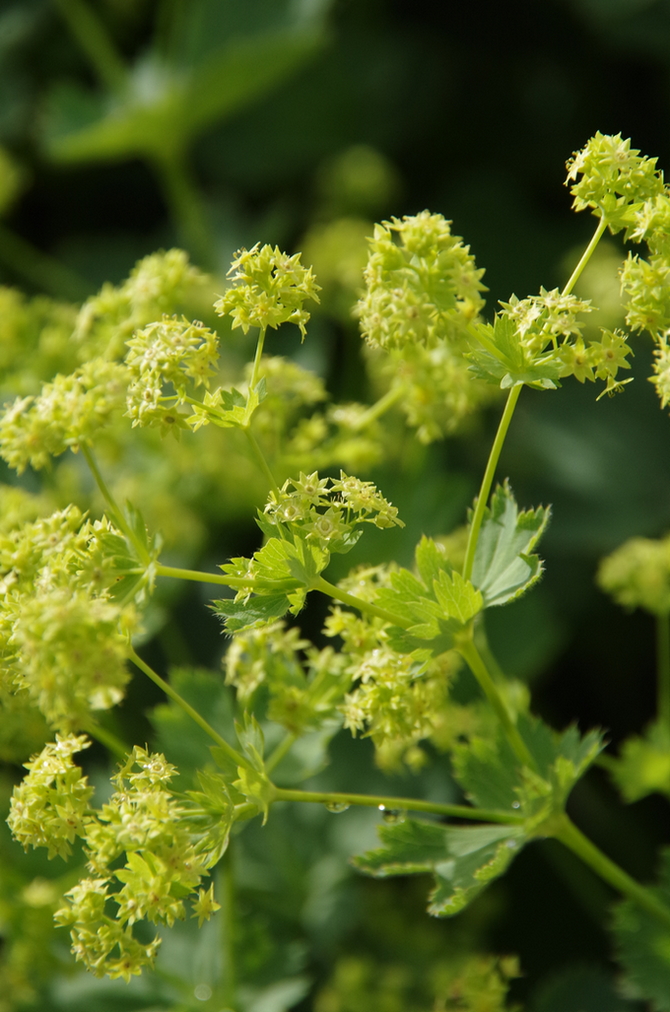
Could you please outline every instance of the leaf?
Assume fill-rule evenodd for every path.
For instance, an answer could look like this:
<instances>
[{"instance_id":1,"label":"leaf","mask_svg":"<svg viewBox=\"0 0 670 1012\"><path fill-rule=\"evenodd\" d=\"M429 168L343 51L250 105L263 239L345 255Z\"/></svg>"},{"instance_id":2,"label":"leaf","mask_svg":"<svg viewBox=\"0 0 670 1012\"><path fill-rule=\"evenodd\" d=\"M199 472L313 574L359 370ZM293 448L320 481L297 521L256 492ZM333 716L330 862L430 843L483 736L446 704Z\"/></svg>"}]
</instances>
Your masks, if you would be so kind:
<instances>
[{"instance_id":1,"label":"leaf","mask_svg":"<svg viewBox=\"0 0 670 1012\"><path fill-rule=\"evenodd\" d=\"M495 737L474 739L453 749L454 776L472 802L479 806L507 812L515 810L526 817L537 828L554 813L562 810L573 786L595 759L603 747L603 736L597 731L592 731L581 737L576 727L572 726L562 733L556 732L538 718L522 714L518 721L518 731L536 763L537 773L519 767L519 763L501 730L497 730Z\"/></svg>"},{"instance_id":2,"label":"leaf","mask_svg":"<svg viewBox=\"0 0 670 1012\"><path fill-rule=\"evenodd\" d=\"M59 87L51 93L46 116L46 146L51 157L58 162L94 161L142 156L163 158L184 149L190 141L210 125L232 115L269 91L315 53L323 42L323 34L318 25L307 24L244 35L221 36L220 42L189 67L171 65L155 53L149 53L132 68L125 89L97 106L85 91ZM199 17L199 4L191 0L187 8L192 8L194 18Z\"/></svg>"},{"instance_id":3,"label":"leaf","mask_svg":"<svg viewBox=\"0 0 670 1012\"><path fill-rule=\"evenodd\" d=\"M464 579L459 573L455 572L450 575L443 571L438 578L433 581L433 589L437 600L444 610L447 617L455 619L463 626L481 611L483 602L482 595L469 581Z\"/></svg>"},{"instance_id":4,"label":"leaf","mask_svg":"<svg viewBox=\"0 0 670 1012\"><path fill-rule=\"evenodd\" d=\"M656 1012L670 1012L670 926L630 901L626 901L615 907L614 930L620 961L627 973L628 979L635 987L636 995L651 1000ZM660 883L649 890L670 909L670 848L663 851Z\"/></svg>"},{"instance_id":5,"label":"leaf","mask_svg":"<svg viewBox=\"0 0 670 1012\"><path fill-rule=\"evenodd\" d=\"M519 513L510 485L506 482L497 487L485 512L477 544L472 574L472 583L481 591L485 608L505 604L519 597L538 580L543 570L543 565L538 556L529 554L545 530L551 510L543 507Z\"/></svg>"},{"instance_id":6,"label":"leaf","mask_svg":"<svg viewBox=\"0 0 670 1012\"><path fill-rule=\"evenodd\" d=\"M262 596L254 595L247 602L228 599L216 600L212 603L212 609L223 619L226 632L230 634L271 623L282 617L289 609L291 603L287 595L283 593L275 593Z\"/></svg>"},{"instance_id":7,"label":"leaf","mask_svg":"<svg viewBox=\"0 0 670 1012\"><path fill-rule=\"evenodd\" d=\"M670 796L670 731L664 723L657 722L649 726L641 737L635 736L624 742L619 759L611 760L611 774L626 802L633 802L655 792Z\"/></svg>"},{"instance_id":8,"label":"leaf","mask_svg":"<svg viewBox=\"0 0 670 1012\"><path fill-rule=\"evenodd\" d=\"M406 820L400 823L378 826L378 833L385 847L354 858L353 863L360 870L377 877L433 871L436 884L430 896L429 913L438 916L450 916L460 911L483 889L487 882L501 875L527 839L521 826L445 826L418 820Z\"/></svg>"}]
</instances>

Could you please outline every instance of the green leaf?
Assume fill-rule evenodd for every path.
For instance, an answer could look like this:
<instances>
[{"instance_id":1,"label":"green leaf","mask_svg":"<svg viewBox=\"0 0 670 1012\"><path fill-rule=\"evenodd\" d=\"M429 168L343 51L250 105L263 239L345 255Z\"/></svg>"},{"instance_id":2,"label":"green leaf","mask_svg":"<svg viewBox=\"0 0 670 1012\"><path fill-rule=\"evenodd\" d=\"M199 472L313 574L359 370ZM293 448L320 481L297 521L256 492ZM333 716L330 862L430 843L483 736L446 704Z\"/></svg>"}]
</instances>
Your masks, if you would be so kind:
<instances>
[{"instance_id":1,"label":"green leaf","mask_svg":"<svg viewBox=\"0 0 670 1012\"><path fill-rule=\"evenodd\" d=\"M142 156L163 158L184 150L190 141L213 123L219 122L265 94L316 53L324 38L319 27L308 26L273 30L259 34L225 37L195 64L187 68L173 66L151 53L135 64L123 93L111 96L100 109L83 90L56 88L51 94L46 117L46 142L49 155L58 162L94 161ZM194 15L198 16L199 3L190 2Z\"/></svg>"},{"instance_id":2,"label":"green leaf","mask_svg":"<svg viewBox=\"0 0 670 1012\"><path fill-rule=\"evenodd\" d=\"M223 619L226 632L231 634L243 630L268 624L280 618L289 610L291 603L287 595L283 593L278 593L260 596L255 594L247 602L227 599L213 601L212 608Z\"/></svg>"},{"instance_id":3,"label":"green leaf","mask_svg":"<svg viewBox=\"0 0 670 1012\"><path fill-rule=\"evenodd\" d=\"M353 863L357 868L376 877L382 877L423 872L434 872L435 886L430 895L429 913L438 916L450 916L460 911L480 892L489 881L503 873L526 840L523 828L518 826L445 826L418 820L406 820L400 823L378 826L378 833L385 847L354 858Z\"/></svg>"},{"instance_id":4,"label":"green leaf","mask_svg":"<svg viewBox=\"0 0 670 1012\"><path fill-rule=\"evenodd\" d=\"M636 995L651 1001L656 1012L670 1012L670 927L632 902L627 900L616 907L614 922L614 932L617 943L619 959L627 973L629 982L634 985ZM670 910L670 849L663 851L663 860L659 885L651 890Z\"/></svg>"},{"instance_id":5,"label":"green leaf","mask_svg":"<svg viewBox=\"0 0 670 1012\"><path fill-rule=\"evenodd\" d=\"M653 723L645 731L643 736L630 738L623 744L620 759L611 761L611 774L626 802L633 802L655 792L670 796L670 731L664 723Z\"/></svg>"},{"instance_id":6,"label":"green leaf","mask_svg":"<svg viewBox=\"0 0 670 1012\"><path fill-rule=\"evenodd\" d=\"M539 557L530 553L546 528L550 515L550 509L542 507L519 513L510 485L506 482L497 487L485 512L477 544L472 574L472 583L481 591L485 608L505 604L519 597L538 580L543 570L543 565Z\"/></svg>"},{"instance_id":7,"label":"green leaf","mask_svg":"<svg viewBox=\"0 0 670 1012\"><path fill-rule=\"evenodd\" d=\"M529 827L537 828L554 813L562 810L573 786L595 759L603 747L603 738L599 731L592 731L581 737L576 727L572 726L562 733L555 732L539 718L521 714L517 725L520 734L535 761L537 773L522 769L502 730L497 730L495 737L473 739L466 744L456 746L453 752L454 776L463 788L468 799L478 806L509 812L515 810L530 820Z\"/></svg>"}]
</instances>

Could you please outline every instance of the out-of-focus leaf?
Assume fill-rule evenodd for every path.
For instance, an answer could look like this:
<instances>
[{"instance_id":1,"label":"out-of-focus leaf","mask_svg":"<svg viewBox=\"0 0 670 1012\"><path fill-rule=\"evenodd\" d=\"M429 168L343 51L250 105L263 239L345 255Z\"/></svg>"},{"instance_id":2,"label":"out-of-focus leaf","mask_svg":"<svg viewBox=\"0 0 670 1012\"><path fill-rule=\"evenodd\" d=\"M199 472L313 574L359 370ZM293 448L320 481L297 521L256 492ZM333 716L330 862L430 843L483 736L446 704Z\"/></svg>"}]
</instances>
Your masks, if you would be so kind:
<instances>
[{"instance_id":1,"label":"out-of-focus leaf","mask_svg":"<svg viewBox=\"0 0 670 1012\"><path fill-rule=\"evenodd\" d=\"M620 960L627 972L629 981L633 984L636 994L652 1002L652 1007L659 1012L670 1012L670 927L632 902L626 901L617 906L614 929L617 940ZM664 850L660 883L654 890L660 900L670 909L670 850Z\"/></svg>"}]
</instances>

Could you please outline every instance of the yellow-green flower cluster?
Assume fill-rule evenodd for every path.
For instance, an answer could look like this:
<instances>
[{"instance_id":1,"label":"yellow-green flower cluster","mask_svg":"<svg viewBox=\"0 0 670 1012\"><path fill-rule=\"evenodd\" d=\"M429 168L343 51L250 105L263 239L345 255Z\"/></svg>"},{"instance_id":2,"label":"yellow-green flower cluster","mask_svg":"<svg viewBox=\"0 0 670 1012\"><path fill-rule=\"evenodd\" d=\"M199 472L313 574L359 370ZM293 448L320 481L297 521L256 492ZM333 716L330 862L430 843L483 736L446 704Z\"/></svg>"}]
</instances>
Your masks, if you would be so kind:
<instances>
[{"instance_id":1,"label":"yellow-green flower cluster","mask_svg":"<svg viewBox=\"0 0 670 1012\"><path fill-rule=\"evenodd\" d=\"M5 461L20 474L30 465L36 471L48 465L51 457L61 455L68 447L75 450L83 443L90 443L98 432L122 406L125 394L126 370L120 365L97 357L67 376L57 375L53 381L44 385L41 393L36 397L19 398L6 409L0 420L0 453Z\"/></svg>"},{"instance_id":2,"label":"yellow-green flower cluster","mask_svg":"<svg viewBox=\"0 0 670 1012\"><path fill-rule=\"evenodd\" d=\"M486 287L480 282L484 271L476 268L474 258L459 237L452 235L449 222L440 215L424 211L417 215L392 219L375 226L367 267L364 274L366 289L355 310L364 336L371 344L385 348L402 347L407 344L433 345L437 341L457 338L472 320L477 317L484 304L480 294Z\"/></svg>"},{"instance_id":3,"label":"yellow-green flower cluster","mask_svg":"<svg viewBox=\"0 0 670 1012\"><path fill-rule=\"evenodd\" d=\"M600 587L608 593L621 605L631 608L640 607L656 615L670 614L670 536L661 539L633 538L623 544L601 562L597 578Z\"/></svg>"},{"instance_id":4,"label":"yellow-green flower cluster","mask_svg":"<svg viewBox=\"0 0 670 1012\"><path fill-rule=\"evenodd\" d=\"M198 321L190 322L185 318L163 316L160 321L151 323L141 330L129 341L126 362L130 377L127 398L127 414L132 420L133 426L158 426L167 431L186 427L186 417L176 409L187 401L190 387L208 386L210 377L218 361L218 336Z\"/></svg>"},{"instance_id":5,"label":"yellow-green flower cluster","mask_svg":"<svg viewBox=\"0 0 670 1012\"><path fill-rule=\"evenodd\" d=\"M72 761L72 755L89 747L91 743L85 736L57 737L55 741L46 745L40 754L24 764L29 773L14 790L7 821L13 836L27 850L29 846L47 848L50 859L58 855L64 859L70 856L75 838L83 836L90 816L89 800L94 793L80 767Z\"/></svg>"},{"instance_id":6,"label":"yellow-green flower cluster","mask_svg":"<svg viewBox=\"0 0 670 1012\"><path fill-rule=\"evenodd\" d=\"M567 164L568 174L566 182L573 196L573 207L579 211L590 207L597 215L604 215L611 230L615 232L629 226L630 218L628 212L631 205L652 199L663 192L664 187L662 174L656 171L656 158L641 157L638 149L632 149L630 139L623 140L621 135L604 135L598 131L582 150L574 154Z\"/></svg>"},{"instance_id":7,"label":"yellow-green flower cluster","mask_svg":"<svg viewBox=\"0 0 670 1012\"><path fill-rule=\"evenodd\" d=\"M275 247L257 244L250 250L243 249L238 252L228 273L232 278L232 285L214 305L220 316L231 315L233 328L240 327L246 334L251 326L264 330L268 327L277 328L287 321L298 326L304 339L310 315L302 306L307 299L318 302L318 287L311 269L300 264L300 253L290 256Z\"/></svg>"},{"instance_id":8,"label":"yellow-green flower cluster","mask_svg":"<svg viewBox=\"0 0 670 1012\"><path fill-rule=\"evenodd\" d=\"M189 895L200 923L218 908L212 890L199 887L212 862L212 856L189 824L187 809L173 795L166 786L177 771L163 756L135 747L114 779L117 790L99 811L88 806L92 791L81 771L72 761L72 755L91 744L85 737L71 736L46 745L41 754L26 764L29 774L13 793L9 822L14 837L26 847L47 846L50 856L68 857L75 837L82 838L92 878L83 879L65 895L66 904L56 913L57 924L70 926L74 954L95 974L128 979L153 962L161 940L157 937L147 944L134 936L133 925L140 921L170 925L186 916L184 901Z\"/></svg>"},{"instance_id":9,"label":"yellow-green flower cluster","mask_svg":"<svg viewBox=\"0 0 670 1012\"><path fill-rule=\"evenodd\" d=\"M129 637L138 625L134 607L114 602L107 592L115 578L100 549L100 537L111 530L107 522L86 522L74 505L47 518L25 523L0 536L0 648L3 658L2 692L37 706L50 725L60 730L75 730L84 724L93 710L110 708L122 699L129 676L125 666Z\"/></svg>"},{"instance_id":10,"label":"yellow-green flower cluster","mask_svg":"<svg viewBox=\"0 0 670 1012\"><path fill-rule=\"evenodd\" d=\"M249 629L234 635L226 656L226 684L235 686L239 701L247 706L257 689L264 685L269 693L267 716L295 735L318 728L327 720L337 719L337 705L342 699L348 685L343 673L345 658L329 648L318 650L301 637L297 628L286 629L285 624L280 621L259 628Z\"/></svg>"},{"instance_id":11,"label":"yellow-green flower cluster","mask_svg":"<svg viewBox=\"0 0 670 1012\"><path fill-rule=\"evenodd\" d=\"M155 253L140 260L131 272L127 280L117 287L105 283L100 292L84 303L77 317L72 342L84 359L96 354L111 359L120 359L124 356L126 343L135 331L160 318L166 313L173 313L187 303L198 302L211 283L208 278L190 264L186 253L178 248Z\"/></svg>"},{"instance_id":12,"label":"yellow-green flower cluster","mask_svg":"<svg viewBox=\"0 0 670 1012\"><path fill-rule=\"evenodd\" d=\"M426 755L418 742L441 734L449 680L458 668L458 659L450 652L427 664L419 664L412 655L402 655L393 650L387 642L384 621L380 618L358 615L335 606L326 621L324 632L328 637L341 637L344 681L352 686L341 706L345 725L354 734L361 732L370 737L375 745L377 763L382 769L393 770L405 763L415 770L425 763ZM374 601L380 588L389 585L390 571L383 566L354 570L339 586L365 600Z\"/></svg>"}]
</instances>

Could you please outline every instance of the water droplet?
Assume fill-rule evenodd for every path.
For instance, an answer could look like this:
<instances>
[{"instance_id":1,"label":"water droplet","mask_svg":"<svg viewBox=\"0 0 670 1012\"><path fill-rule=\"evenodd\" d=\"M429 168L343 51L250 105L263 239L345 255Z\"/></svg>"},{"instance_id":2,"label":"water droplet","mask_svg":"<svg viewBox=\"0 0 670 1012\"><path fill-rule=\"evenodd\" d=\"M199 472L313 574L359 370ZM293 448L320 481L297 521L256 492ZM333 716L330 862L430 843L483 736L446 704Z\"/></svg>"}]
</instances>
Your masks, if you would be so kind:
<instances>
[{"instance_id":1,"label":"water droplet","mask_svg":"<svg viewBox=\"0 0 670 1012\"><path fill-rule=\"evenodd\" d=\"M324 804L328 811L335 814L344 812L348 810L350 806L349 804L341 802L328 802Z\"/></svg>"},{"instance_id":2,"label":"water droplet","mask_svg":"<svg viewBox=\"0 0 670 1012\"><path fill-rule=\"evenodd\" d=\"M194 995L197 1000L203 1001L207 1001L211 998L213 993L211 987L206 984L198 984L194 990Z\"/></svg>"},{"instance_id":3,"label":"water droplet","mask_svg":"<svg viewBox=\"0 0 670 1012\"><path fill-rule=\"evenodd\" d=\"M394 824L404 822L406 815L404 811L392 809L384 809L383 814L382 812L383 821L390 824Z\"/></svg>"},{"instance_id":4,"label":"water droplet","mask_svg":"<svg viewBox=\"0 0 670 1012\"><path fill-rule=\"evenodd\" d=\"M519 801L515 801L513 802L512 803L512 808L517 809L519 809L521 806Z\"/></svg>"},{"instance_id":5,"label":"water droplet","mask_svg":"<svg viewBox=\"0 0 670 1012\"><path fill-rule=\"evenodd\" d=\"M506 842L507 847L511 849L516 849L517 845L517 841L513 839L508 839Z\"/></svg>"}]
</instances>

